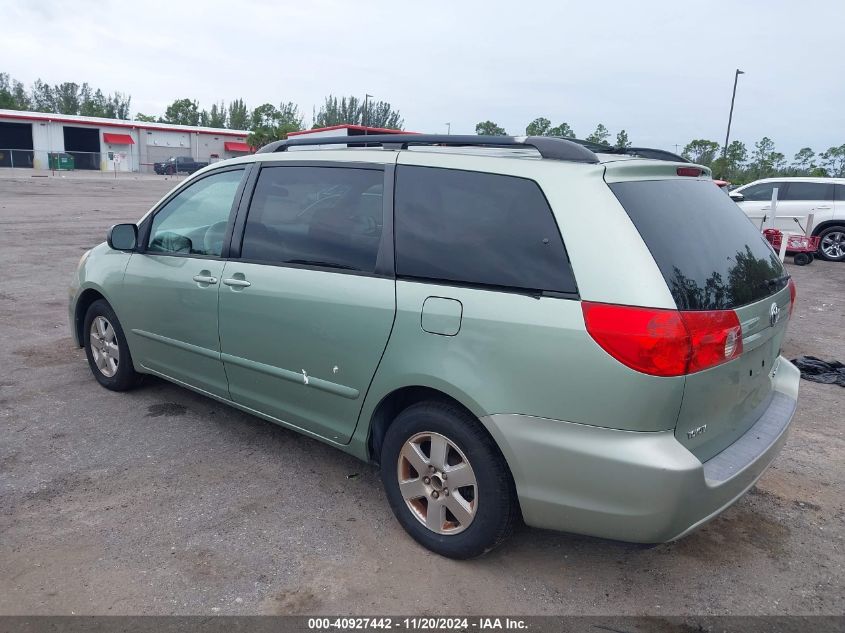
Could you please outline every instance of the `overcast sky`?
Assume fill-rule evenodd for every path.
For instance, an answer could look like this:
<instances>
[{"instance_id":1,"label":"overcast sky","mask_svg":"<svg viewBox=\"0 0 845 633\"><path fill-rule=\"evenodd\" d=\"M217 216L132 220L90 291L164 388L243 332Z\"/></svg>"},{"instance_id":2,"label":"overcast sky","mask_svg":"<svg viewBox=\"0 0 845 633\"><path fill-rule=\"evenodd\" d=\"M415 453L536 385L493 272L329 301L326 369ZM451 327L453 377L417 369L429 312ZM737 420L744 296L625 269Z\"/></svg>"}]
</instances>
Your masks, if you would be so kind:
<instances>
[{"instance_id":1,"label":"overcast sky","mask_svg":"<svg viewBox=\"0 0 845 633\"><path fill-rule=\"evenodd\" d=\"M191 97L207 108L215 101L243 97L251 108L265 102L295 101L310 125L312 110L328 94L368 94L391 102L403 115L407 130L437 132L472 133L477 122L490 118L514 134L523 134L527 123L539 116L569 123L582 139L603 122L614 135L623 127L633 142L672 150L697 137L723 142L735 69L742 68L731 136L749 145L766 134L790 160L795 151L807 145L819 151L845 142L844 2L840 0L709 2L618 1L564 2L312 0L308 2L151 0L141 3L108 0L42 1L0 3L0 29L4 52L0 70L28 85L38 77L48 82L74 81L132 95L132 113L160 114L174 98Z\"/></svg>"}]
</instances>

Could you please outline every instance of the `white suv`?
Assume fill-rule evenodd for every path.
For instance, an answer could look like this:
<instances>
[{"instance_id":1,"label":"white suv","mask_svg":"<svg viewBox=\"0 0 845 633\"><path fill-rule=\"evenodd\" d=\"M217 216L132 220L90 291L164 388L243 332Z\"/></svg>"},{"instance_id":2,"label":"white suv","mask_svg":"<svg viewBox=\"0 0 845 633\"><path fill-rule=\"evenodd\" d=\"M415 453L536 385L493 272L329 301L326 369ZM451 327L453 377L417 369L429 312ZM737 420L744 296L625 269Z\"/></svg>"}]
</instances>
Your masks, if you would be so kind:
<instances>
[{"instance_id":1,"label":"white suv","mask_svg":"<svg viewBox=\"0 0 845 633\"><path fill-rule=\"evenodd\" d=\"M794 177L765 179L756 181L732 191L730 195L754 223L761 226L764 221L769 226L773 188L778 187L778 201L774 226L782 231L794 232L806 230L808 214L814 214L813 225L810 230L812 234L821 236L819 255L828 260L845 261L845 178Z\"/></svg>"}]
</instances>

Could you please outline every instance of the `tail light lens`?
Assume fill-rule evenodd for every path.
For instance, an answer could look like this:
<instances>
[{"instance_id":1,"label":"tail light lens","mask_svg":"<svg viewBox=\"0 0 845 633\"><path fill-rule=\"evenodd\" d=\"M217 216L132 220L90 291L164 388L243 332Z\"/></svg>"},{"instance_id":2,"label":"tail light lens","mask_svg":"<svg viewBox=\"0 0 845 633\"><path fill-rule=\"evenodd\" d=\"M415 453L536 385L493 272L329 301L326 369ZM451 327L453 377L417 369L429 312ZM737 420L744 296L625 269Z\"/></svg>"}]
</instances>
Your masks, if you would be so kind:
<instances>
[{"instance_id":1,"label":"tail light lens","mask_svg":"<svg viewBox=\"0 0 845 633\"><path fill-rule=\"evenodd\" d=\"M741 328L736 314L733 310L713 311L680 311L587 302L581 302L587 330L593 339L608 353L622 363L640 372L657 376L677 376L697 372L737 358L742 352Z\"/></svg>"},{"instance_id":2,"label":"tail light lens","mask_svg":"<svg viewBox=\"0 0 845 633\"><path fill-rule=\"evenodd\" d=\"M796 298L797 294L796 285L791 277L788 281L788 285L790 293L790 301L789 316L791 320L791 318Z\"/></svg>"},{"instance_id":3,"label":"tail light lens","mask_svg":"<svg viewBox=\"0 0 845 633\"><path fill-rule=\"evenodd\" d=\"M702 175L702 170L697 168L691 167L679 167L676 171L677 175L680 176L698 177Z\"/></svg>"},{"instance_id":4,"label":"tail light lens","mask_svg":"<svg viewBox=\"0 0 845 633\"><path fill-rule=\"evenodd\" d=\"M742 338L741 327L736 313L732 310L722 310L718 311L690 311L680 312L681 317L690 335L690 361L686 373L694 373L734 359L742 354Z\"/></svg>"}]
</instances>

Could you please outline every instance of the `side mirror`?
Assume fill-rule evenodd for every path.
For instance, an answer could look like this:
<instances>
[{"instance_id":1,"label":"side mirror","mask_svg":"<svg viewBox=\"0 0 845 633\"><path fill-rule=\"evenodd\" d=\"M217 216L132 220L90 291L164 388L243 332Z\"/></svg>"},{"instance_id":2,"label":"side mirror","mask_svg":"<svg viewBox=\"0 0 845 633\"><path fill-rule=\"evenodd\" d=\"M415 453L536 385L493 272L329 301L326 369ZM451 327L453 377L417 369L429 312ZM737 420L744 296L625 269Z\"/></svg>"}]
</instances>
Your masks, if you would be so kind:
<instances>
[{"instance_id":1,"label":"side mirror","mask_svg":"<svg viewBox=\"0 0 845 633\"><path fill-rule=\"evenodd\" d=\"M134 224L118 224L111 227L107 234L107 243L109 247L115 250L128 251L132 251L136 248L137 242L137 226Z\"/></svg>"},{"instance_id":2,"label":"side mirror","mask_svg":"<svg viewBox=\"0 0 845 633\"><path fill-rule=\"evenodd\" d=\"M745 200L744 195L738 192L729 192L729 195L735 202L739 202Z\"/></svg>"}]
</instances>

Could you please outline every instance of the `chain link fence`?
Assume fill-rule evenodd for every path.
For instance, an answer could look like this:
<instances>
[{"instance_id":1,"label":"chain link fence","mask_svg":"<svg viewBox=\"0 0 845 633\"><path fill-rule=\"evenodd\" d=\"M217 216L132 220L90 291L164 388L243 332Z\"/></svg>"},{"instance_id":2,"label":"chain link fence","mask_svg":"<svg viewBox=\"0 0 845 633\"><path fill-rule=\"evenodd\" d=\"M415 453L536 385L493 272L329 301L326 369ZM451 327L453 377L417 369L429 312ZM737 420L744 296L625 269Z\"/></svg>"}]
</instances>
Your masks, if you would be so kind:
<instances>
[{"instance_id":1,"label":"chain link fence","mask_svg":"<svg viewBox=\"0 0 845 633\"><path fill-rule=\"evenodd\" d=\"M18 149L0 148L0 168L29 169L45 171L85 171L109 173L139 173L169 175L192 172L208 164L246 154L231 152L204 152L205 156L193 157L189 151L181 151L177 148L163 148L157 147L147 151L138 151L133 148L124 151L90 152L68 150L59 152L41 149ZM178 160L167 162L171 157Z\"/></svg>"}]
</instances>

